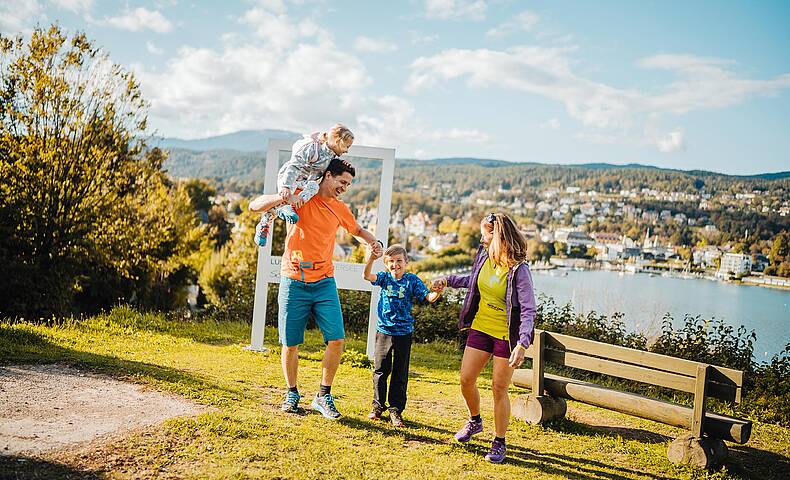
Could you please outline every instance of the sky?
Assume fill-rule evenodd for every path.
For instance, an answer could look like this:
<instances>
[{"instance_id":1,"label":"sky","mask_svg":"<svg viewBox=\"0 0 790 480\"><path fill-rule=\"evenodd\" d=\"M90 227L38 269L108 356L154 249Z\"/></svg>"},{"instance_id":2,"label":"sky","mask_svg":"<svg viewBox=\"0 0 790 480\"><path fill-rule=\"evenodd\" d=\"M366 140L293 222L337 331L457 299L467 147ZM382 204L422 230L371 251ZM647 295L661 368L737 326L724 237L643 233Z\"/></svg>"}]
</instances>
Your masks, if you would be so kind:
<instances>
[{"instance_id":1,"label":"sky","mask_svg":"<svg viewBox=\"0 0 790 480\"><path fill-rule=\"evenodd\" d=\"M338 121L349 125L359 145L394 147L399 158L473 157L544 163L638 163L678 169L700 169L736 174L790 171L790 1L621 1L407 0L390 2L285 0L200 1L0 0L0 35L29 35L33 28L57 22L66 32L84 31L120 65L134 72L149 103L149 126L156 135L192 139L250 129L282 129L306 133L326 129Z\"/></svg>"}]
</instances>

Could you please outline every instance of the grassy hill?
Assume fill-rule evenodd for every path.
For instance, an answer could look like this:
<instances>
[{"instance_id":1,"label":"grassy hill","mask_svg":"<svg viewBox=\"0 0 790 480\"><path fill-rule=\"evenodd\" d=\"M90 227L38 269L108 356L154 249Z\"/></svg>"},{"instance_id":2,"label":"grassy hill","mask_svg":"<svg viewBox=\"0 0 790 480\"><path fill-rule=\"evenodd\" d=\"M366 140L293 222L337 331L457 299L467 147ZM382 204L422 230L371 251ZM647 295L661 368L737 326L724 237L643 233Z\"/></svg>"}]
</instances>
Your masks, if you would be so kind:
<instances>
[{"instance_id":1,"label":"grassy hill","mask_svg":"<svg viewBox=\"0 0 790 480\"><path fill-rule=\"evenodd\" d=\"M464 446L450 440L467 415L458 388L459 355L451 345L418 343L413 350L405 430L366 420L371 400L371 370L357 365L358 356L348 355L340 367L334 389L343 419L333 423L312 412L289 416L279 411L283 386L275 329L266 329L266 344L274 350L267 355L241 349L250 342L248 323L222 323L171 318L119 308L108 314L55 326L0 323L0 360L1 364L59 362L97 371L163 391L180 394L212 408L195 418L179 418L86 448L64 450L36 458L0 457L0 478L368 478L385 479L438 478L642 479L737 478L778 479L790 476L790 429L757 423L748 446L730 446L728 469L708 476L701 470L673 465L666 458L667 443L682 431L660 424L570 402L568 418L545 427L530 426L514 420L508 435L509 457L505 465L491 465L482 460L491 439L493 423L489 368L480 379L485 432ZM300 390L309 396L315 393L320 374L321 342L318 332L309 331L300 355ZM346 350L364 351L364 338L351 338Z\"/></svg>"}]
</instances>

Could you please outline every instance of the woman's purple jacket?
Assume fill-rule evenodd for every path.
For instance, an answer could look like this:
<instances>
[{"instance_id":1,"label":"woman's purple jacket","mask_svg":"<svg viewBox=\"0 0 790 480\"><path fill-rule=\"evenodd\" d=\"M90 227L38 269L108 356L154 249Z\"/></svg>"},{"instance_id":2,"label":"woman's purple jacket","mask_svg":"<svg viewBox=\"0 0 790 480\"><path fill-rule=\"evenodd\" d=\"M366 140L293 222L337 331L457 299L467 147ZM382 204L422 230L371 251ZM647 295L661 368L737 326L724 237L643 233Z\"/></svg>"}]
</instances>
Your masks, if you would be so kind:
<instances>
[{"instance_id":1,"label":"woman's purple jacket","mask_svg":"<svg viewBox=\"0 0 790 480\"><path fill-rule=\"evenodd\" d=\"M530 346L533 340L536 305L531 274L527 263L521 263L509 269L506 292L506 306L508 323L509 339L511 350L515 348L517 343L526 348ZM462 307L458 327L462 330L470 328L479 306L480 294L477 284L478 275L488 257L487 250L481 246L478 251L470 274L462 276L452 275L447 277L448 286L455 288L467 288L468 290Z\"/></svg>"}]
</instances>

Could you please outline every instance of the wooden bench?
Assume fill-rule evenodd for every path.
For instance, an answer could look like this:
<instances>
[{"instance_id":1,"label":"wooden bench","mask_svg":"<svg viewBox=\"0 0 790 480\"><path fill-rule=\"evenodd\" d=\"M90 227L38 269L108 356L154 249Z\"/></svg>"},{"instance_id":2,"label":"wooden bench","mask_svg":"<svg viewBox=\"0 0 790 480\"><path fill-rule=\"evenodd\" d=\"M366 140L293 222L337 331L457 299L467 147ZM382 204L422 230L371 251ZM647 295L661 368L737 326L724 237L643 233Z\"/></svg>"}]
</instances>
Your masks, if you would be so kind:
<instances>
[{"instance_id":1,"label":"wooden bench","mask_svg":"<svg viewBox=\"0 0 790 480\"><path fill-rule=\"evenodd\" d=\"M736 370L535 329L534 343L527 351L527 357L533 360L533 369L517 369L513 377L514 385L532 388L532 394L519 396L513 402L512 413L516 417L534 424L566 415L565 398L690 430L689 434L674 440L668 448L668 458L675 463L690 463L707 468L721 464L728 453L724 440L744 445L750 438L751 421L708 412L705 407L706 398L716 398L732 403L740 403L743 389L743 372ZM633 393L615 390L597 384L545 373L546 362L554 364L672 389L693 394L693 408Z\"/></svg>"}]
</instances>

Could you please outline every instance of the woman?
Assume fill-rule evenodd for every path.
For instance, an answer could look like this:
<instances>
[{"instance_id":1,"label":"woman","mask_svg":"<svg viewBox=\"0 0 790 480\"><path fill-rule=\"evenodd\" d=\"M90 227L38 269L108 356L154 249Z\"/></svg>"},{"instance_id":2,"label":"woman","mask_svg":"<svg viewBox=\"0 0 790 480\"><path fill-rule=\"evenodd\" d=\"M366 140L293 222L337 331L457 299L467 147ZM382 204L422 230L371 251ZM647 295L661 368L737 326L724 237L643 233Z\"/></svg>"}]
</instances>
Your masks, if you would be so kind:
<instances>
[{"instance_id":1,"label":"woman","mask_svg":"<svg viewBox=\"0 0 790 480\"><path fill-rule=\"evenodd\" d=\"M492 390L494 399L495 437L490 451L485 458L492 463L503 463L506 454L505 437L510 415L508 389L514 370L523 363L525 352L532 342L536 309L531 276L526 260L526 241L512 220L507 215L491 213L481 221L481 246L478 250L471 273L467 276L451 276L435 280L432 288L441 292L446 286L468 289L460 315L459 328L469 331L460 371L461 389L470 418L454 437L458 442L468 442L473 435L482 432L483 428L480 412L480 396L476 381L488 360L493 356Z\"/></svg>"}]
</instances>

